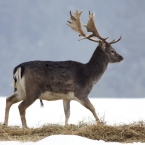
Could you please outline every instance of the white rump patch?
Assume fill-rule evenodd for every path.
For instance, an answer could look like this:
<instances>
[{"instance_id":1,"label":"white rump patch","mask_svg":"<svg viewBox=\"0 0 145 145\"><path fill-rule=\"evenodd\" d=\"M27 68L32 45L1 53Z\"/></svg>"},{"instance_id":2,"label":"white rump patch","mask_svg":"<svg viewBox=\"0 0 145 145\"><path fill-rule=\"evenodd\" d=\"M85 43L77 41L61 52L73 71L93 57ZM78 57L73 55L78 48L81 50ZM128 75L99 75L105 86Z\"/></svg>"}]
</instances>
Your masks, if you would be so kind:
<instances>
[{"instance_id":1,"label":"white rump patch","mask_svg":"<svg viewBox=\"0 0 145 145\"><path fill-rule=\"evenodd\" d=\"M14 87L18 90L16 91L21 92L25 94L25 80L24 75L21 79L21 68L19 67L14 75L15 78L16 76L16 81L17 79L16 84L14 80L13 79Z\"/></svg>"}]
</instances>

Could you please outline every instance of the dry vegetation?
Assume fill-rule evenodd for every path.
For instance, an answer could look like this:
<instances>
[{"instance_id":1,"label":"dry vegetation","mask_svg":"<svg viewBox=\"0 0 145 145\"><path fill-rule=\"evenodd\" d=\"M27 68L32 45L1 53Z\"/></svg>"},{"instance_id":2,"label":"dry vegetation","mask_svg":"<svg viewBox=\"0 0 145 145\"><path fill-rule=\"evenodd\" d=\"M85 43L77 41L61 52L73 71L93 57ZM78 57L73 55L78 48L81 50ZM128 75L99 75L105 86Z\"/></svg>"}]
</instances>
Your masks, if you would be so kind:
<instances>
[{"instance_id":1,"label":"dry vegetation","mask_svg":"<svg viewBox=\"0 0 145 145\"><path fill-rule=\"evenodd\" d=\"M85 137L96 140L101 140L115 142L145 142L145 123L142 121L139 122L126 125L113 125L115 126L108 125L104 124L106 123L96 124L90 124L80 123L77 125L73 125L63 126L55 124L49 124L44 126L40 128L35 128L27 129L23 130L22 128L14 126L15 127L3 127L2 123L1 125L0 123L0 141L8 141L12 140L23 141L25 142L30 141L34 142L44 138L51 135L62 134L73 135L77 135Z\"/></svg>"}]
</instances>

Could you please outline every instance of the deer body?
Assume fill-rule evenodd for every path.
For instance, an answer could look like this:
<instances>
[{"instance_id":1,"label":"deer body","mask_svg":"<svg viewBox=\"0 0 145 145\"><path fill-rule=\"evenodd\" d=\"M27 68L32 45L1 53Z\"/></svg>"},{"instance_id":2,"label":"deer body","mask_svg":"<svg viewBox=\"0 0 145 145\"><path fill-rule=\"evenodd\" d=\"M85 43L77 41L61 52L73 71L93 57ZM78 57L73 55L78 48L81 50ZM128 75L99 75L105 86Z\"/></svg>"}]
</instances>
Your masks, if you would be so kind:
<instances>
[{"instance_id":1,"label":"deer body","mask_svg":"<svg viewBox=\"0 0 145 145\"><path fill-rule=\"evenodd\" d=\"M26 97L26 92L32 91L33 89L33 92L37 91L37 97L35 98L38 98L46 100L51 100L68 99L73 100L72 96L76 96L77 99L82 98L88 96L94 84L96 84L101 78L107 68L108 62L101 61L101 59L99 59L100 55L98 57L96 51L96 55L92 56L91 60L86 64L78 63L80 62L70 61L55 62L49 61L32 61L23 63L14 68L14 76L16 77L16 81L19 81L24 79L24 81L22 81L21 88L23 88L23 93ZM63 99L63 96L71 96L69 97L64 97ZM17 85L15 90L20 91L18 90L20 89L17 90ZM19 71L19 74L16 72ZM28 85L23 85L26 84Z\"/></svg>"},{"instance_id":2,"label":"deer body","mask_svg":"<svg viewBox=\"0 0 145 145\"><path fill-rule=\"evenodd\" d=\"M95 84L99 81L106 70L109 63L114 63L122 61L123 57L116 52L111 46L111 45L105 41L99 41L99 44L88 63L84 64L79 62L71 61L56 61L58 62L50 61L32 61L23 63L15 67L13 72L14 78L14 94L6 99L6 105L4 125L8 125L9 110L12 105L17 102L22 101L19 106L19 110L23 127L27 129L27 125L25 115L25 111L36 99L52 101L53 100L58 100L62 99L64 108L65 116L65 123L67 126L70 113L70 101L75 100L81 103L85 107L91 111L97 121L100 121L96 113L95 109L89 100L88 96L92 89Z\"/></svg>"}]
</instances>

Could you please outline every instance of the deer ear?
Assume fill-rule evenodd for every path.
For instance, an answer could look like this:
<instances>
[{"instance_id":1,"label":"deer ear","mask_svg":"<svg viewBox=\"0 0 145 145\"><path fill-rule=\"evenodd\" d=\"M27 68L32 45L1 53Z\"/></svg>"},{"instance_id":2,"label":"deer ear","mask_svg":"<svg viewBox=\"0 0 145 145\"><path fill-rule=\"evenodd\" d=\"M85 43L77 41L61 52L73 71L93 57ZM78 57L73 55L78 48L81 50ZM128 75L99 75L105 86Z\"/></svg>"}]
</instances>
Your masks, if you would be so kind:
<instances>
[{"instance_id":1,"label":"deer ear","mask_svg":"<svg viewBox=\"0 0 145 145\"><path fill-rule=\"evenodd\" d=\"M104 42L100 41L99 42L99 48L103 50L104 52L106 48L106 44Z\"/></svg>"}]
</instances>

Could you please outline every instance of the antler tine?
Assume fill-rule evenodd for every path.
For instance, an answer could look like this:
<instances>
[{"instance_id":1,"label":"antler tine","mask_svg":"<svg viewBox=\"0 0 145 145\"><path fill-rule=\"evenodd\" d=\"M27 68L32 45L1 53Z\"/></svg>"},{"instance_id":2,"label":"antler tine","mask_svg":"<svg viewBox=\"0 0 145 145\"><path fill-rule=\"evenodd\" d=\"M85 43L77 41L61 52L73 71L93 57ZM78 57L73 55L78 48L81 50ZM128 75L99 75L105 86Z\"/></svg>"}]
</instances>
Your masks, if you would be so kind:
<instances>
[{"instance_id":1,"label":"antler tine","mask_svg":"<svg viewBox=\"0 0 145 145\"><path fill-rule=\"evenodd\" d=\"M92 35L90 36L95 36L104 42L108 43L106 42L106 38L107 39L110 37L105 38L101 37L96 27L95 22L95 16L94 18L95 13L93 13L91 14L89 10L89 19L87 25L84 25L86 28L88 32L92 32Z\"/></svg>"},{"instance_id":2,"label":"antler tine","mask_svg":"<svg viewBox=\"0 0 145 145\"><path fill-rule=\"evenodd\" d=\"M88 39L95 42L98 42L98 40L97 40L91 37L94 37L90 35L88 37L87 35L83 29L82 26L80 19L81 13L84 11L78 12L78 10L76 10L75 14L74 12L74 17L71 12L70 10L70 17L71 17L70 21L66 21L68 22L67 25L73 29L75 31L79 33L80 34L78 35L83 37L80 39L78 40L87 39Z\"/></svg>"},{"instance_id":3,"label":"antler tine","mask_svg":"<svg viewBox=\"0 0 145 145\"><path fill-rule=\"evenodd\" d=\"M115 40L115 39L110 42L107 43L112 44L117 42L121 40L122 36L119 36L121 37L117 40Z\"/></svg>"},{"instance_id":4,"label":"antler tine","mask_svg":"<svg viewBox=\"0 0 145 145\"><path fill-rule=\"evenodd\" d=\"M76 19L72 14L70 10L70 15L72 20L76 20Z\"/></svg>"}]
</instances>

